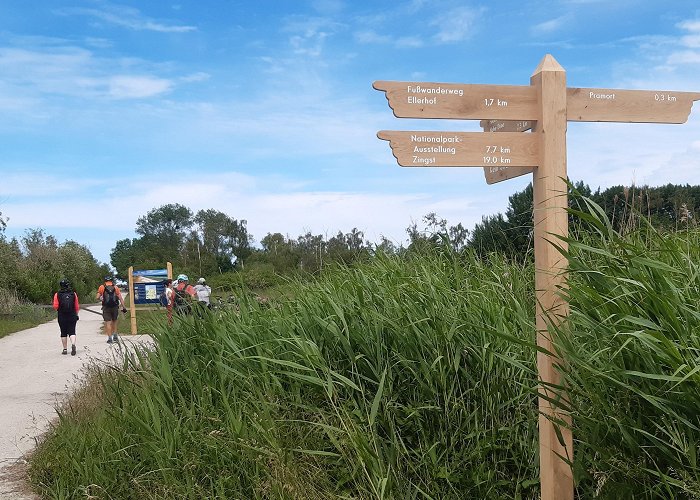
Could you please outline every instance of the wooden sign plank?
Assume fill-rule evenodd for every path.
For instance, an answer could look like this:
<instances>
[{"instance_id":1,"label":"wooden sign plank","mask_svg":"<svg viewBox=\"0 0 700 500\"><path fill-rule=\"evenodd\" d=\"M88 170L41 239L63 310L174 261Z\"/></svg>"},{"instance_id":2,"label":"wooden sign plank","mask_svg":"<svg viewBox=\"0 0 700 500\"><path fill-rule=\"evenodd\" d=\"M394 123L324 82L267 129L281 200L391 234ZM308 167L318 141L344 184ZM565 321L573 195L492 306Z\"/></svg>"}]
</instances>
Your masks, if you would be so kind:
<instances>
[{"instance_id":1,"label":"wooden sign plank","mask_svg":"<svg viewBox=\"0 0 700 500\"><path fill-rule=\"evenodd\" d=\"M535 89L529 86L489 85L385 81L374 81L373 88L386 92L386 97L395 116L401 118L489 119L522 120L535 120L538 116L538 110Z\"/></svg>"},{"instance_id":2,"label":"wooden sign plank","mask_svg":"<svg viewBox=\"0 0 700 500\"><path fill-rule=\"evenodd\" d=\"M486 132L521 132L531 130L535 125L537 121L529 120L530 121L522 120L481 120L480 125Z\"/></svg>"},{"instance_id":3,"label":"wooden sign plank","mask_svg":"<svg viewBox=\"0 0 700 500\"><path fill-rule=\"evenodd\" d=\"M567 121L603 122L652 123L670 123L681 124L686 122L690 113L694 101L700 100L700 93L692 92L658 91L587 88L567 88Z\"/></svg>"},{"instance_id":4,"label":"wooden sign plank","mask_svg":"<svg viewBox=\"0 0 700 500\"><path fill-rule=\"evenodd\" d=\"M535 167L488 166L484 168L485 182L490 185L534 172ZM536 125L536 121L500 120L481 120L480 124L485 132L521 132L532 129Z\"/></svg>"},{"instance_id":5,"label":"wooden sign plank","mask_svg":"<svg viewBox=\"0 0 700 500\"><path fill-rule=\"evenodd\" d=\"M535 170L535 167L484 167L484 171L486 183L490 185L531 173Z\"/></svg>"},{"instance_id":6,"label":"wooden sign plank","mask_svg":"<svg viewBox=\"0 0 700 500\"><path fill-rule=\"evenodd\" d=\"M388 140L399 165L410 167L528 167L537 166L539 158L538 142L532 134L512 133L446 132L408 131L381 131L376 134L381 140Z\"/></svg>"}]
</instances>

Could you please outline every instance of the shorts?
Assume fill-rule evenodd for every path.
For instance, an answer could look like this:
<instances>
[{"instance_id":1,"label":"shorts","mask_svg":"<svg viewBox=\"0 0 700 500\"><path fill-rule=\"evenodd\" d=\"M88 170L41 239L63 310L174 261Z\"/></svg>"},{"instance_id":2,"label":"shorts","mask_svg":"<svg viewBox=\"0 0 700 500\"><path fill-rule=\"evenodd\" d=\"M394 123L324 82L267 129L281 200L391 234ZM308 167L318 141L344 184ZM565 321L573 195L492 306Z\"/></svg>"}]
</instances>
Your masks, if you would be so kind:
<instances>
[{"instance_id":1,"label":"shorts","mask_svg":"<svg viewBox=\"0 0 700 500\"><path fill-rule=\"evenodd\" d=\"M116 321L118 317L119 309L118 305L117 307L106 308L104 307L102 308L102 312L103 320L106 321Z\"/></svg>"},{"instance_id":2,"label":"shorts","mask_svg":"<svg viewBox=\"0 0 700 500\"><path fill-rule=\"evenodd\" d=\"M64 337L76 335L76 331L77 315L71 315L67 316L59 315L58 318L58 322L60 329L60 337Z\"/></svg>"}]
</instances>

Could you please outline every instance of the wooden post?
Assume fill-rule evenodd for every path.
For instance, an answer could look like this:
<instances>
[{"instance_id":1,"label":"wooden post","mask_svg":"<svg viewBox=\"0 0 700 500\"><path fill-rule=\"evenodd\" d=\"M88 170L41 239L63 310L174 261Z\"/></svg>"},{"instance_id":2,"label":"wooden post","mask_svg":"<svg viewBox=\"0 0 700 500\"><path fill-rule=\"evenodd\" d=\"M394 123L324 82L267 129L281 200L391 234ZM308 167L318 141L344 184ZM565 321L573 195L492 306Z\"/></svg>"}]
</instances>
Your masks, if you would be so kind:
<instances>
[{"instance_id":1,"label":"wooden post","mask_svg":"<svg viewBox=\"0 0 700 500\"><path fill-rule=\"evenodd\" d=\"M167 276L168 279L172 279L172 265L170 261L166 262Z\"/></svg>"},{"instance_id":2,"label":"wooden post","mask_svg":"<svg viewBox=\"0 0 700 500\"><path fill-rule=\"evenodd\" d=\"M134 292L133 279L133 266L130 266L128 270L128 280L130 303L130 328L131 334L137 334L136 309Z\"/></svg>"},{"instance_id":3,"label":"wooden post","mask_svg":"<svg viewBox=\"0 0 700 500\"><path fill-rule=\"evenodd\" d=\"M558 322L568 314L568 304L558 296L558 290L565 285L566 260L551 242L567 247L555 236L568 236L566 154L567 105L566 72L551 55L545 55L531 78L531 85L537 89L538 102L541 112L534 131L539 141L540 163L533 175L533 195L537 346L552 352L551 337L547 327L547 322ZM571 428L559 427L563 443L558 439L552 418L570 422L569 416L560 414L547 399L540 397L538 401L539 411L541 500L573 500L573 480L571 468L562 458L573 460L573 443ZM538 351L537 360L541 393L555 399L562 392L551 389L550 384L561 386L556 366L561 360Z\"/></svg>"}]
</instances>

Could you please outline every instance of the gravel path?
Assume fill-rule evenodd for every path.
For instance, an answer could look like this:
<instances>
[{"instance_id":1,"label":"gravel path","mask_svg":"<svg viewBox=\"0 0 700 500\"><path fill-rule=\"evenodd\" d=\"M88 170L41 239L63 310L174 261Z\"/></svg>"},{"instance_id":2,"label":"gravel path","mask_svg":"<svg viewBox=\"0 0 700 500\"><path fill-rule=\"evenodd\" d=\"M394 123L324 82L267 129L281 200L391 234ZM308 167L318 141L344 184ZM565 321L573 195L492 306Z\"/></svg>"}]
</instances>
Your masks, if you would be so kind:
<instances>
[{"instance_id":1,"label":"gravel path","mask_svg":"<svg viewBox=\"0 0 700 500\"><path fill-rule=\"evenodd\" d=\"M68 355L63 355L57 320L0 338L0 497L4 500L33 500L39 498L30 492L26 485L26 471L24 455L33 449L38 438L48 429L49 424L56 416L55 407L80 383L84 367L95 361L109 362L121 353L120 348L106 343L106 336L99 332L103 323L99 306L90 306L81 311L76 331L77 356ZM149 340L146 335L120 336L124 344L141 343ZM129 331L128 320L121 318L119 324L119 332Z\"/></svg>"}]
</instances>

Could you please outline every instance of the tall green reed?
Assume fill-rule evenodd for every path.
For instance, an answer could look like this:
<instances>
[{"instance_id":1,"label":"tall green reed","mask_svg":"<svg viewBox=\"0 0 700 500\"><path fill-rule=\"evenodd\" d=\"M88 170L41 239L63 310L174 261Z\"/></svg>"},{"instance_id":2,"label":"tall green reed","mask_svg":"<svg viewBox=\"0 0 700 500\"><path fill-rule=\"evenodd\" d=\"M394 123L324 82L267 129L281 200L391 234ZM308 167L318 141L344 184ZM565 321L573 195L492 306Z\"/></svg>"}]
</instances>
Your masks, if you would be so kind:
<instances>
[{"instance_id":1,"label":"tall green reed","mask_svg":"<svg viewBox=\"0 0 700 500\"><path fill-rule=\"evenodd\" d=\"M56 491L58 481L65 490L122 498L533 498L537 497L536 418L534 350L498 337L499 330L524 339L533 337L531 268L512 265L496 257L484 262L471 255L437 254L407 259L383 258L357 269L342 268L313 284L297 284L297 293L268 307L242 297L238 312L209 313L177 320L173 327L153 323L156 347L152 352L137 352L118 370L103 371L104 403L85 418L70 410L44 448L44 458L37 460L33 478L47 491ZM70 454L73 448L91 449L91 455L64 472L45 465L50 456ZM82 419L81 439L70 430L71 422Z\"/></svg>"},{"instance_id":2,"label":"tall green reed","mask_svg":"<svg viewBox=\"0 0 700 500\"><path fill-rule=\"evenodd\" d=\"M565 294L571 305L571 316L558 333L558 351L566 360L565 381L571 400L575 445L575 471L580 495L585 498L700 498L700 472L697 459L700 449L700 315L698 308L700 292L700 232L697 228L676 232L661 232L654 229L644 217L638 216L639 228L624 235L615 232L600 207L587 200L584 209L572 212L581 223L578 239L568 239L569 287Z\"/></svg>"}]
</instances>

